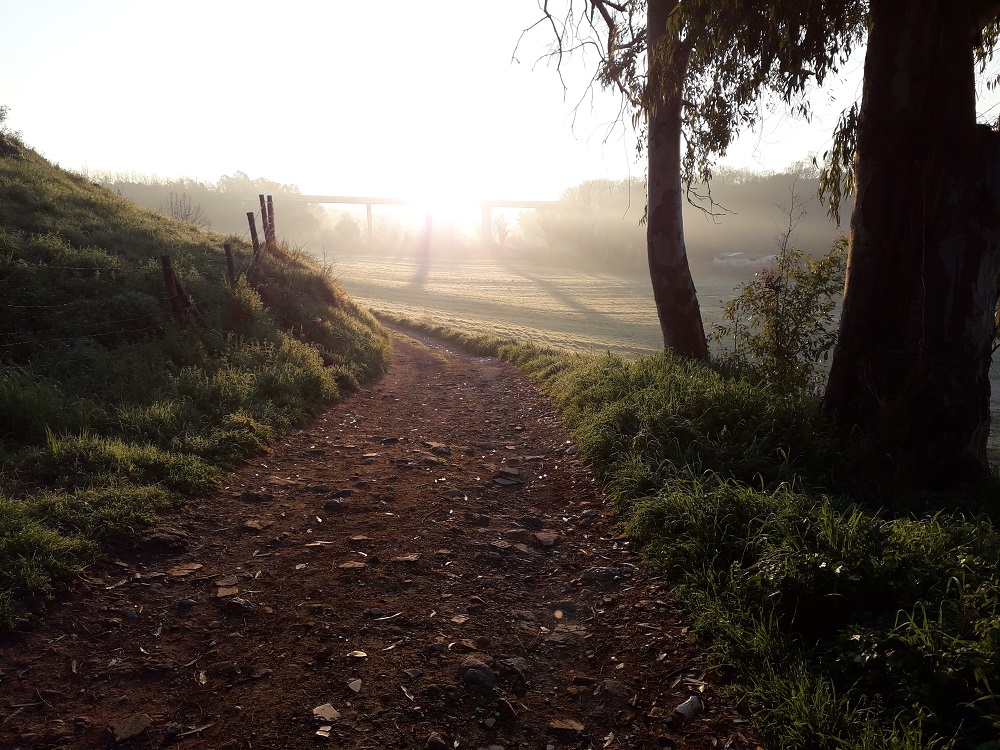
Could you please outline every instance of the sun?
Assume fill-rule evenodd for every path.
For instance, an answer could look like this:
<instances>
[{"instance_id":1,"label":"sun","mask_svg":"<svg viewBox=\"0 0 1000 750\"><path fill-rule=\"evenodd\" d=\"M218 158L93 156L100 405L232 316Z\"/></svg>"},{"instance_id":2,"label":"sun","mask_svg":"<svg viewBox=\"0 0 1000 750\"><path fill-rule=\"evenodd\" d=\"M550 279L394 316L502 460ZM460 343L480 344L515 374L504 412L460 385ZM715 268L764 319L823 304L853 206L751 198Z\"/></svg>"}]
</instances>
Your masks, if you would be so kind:
<instances>
[{"instance_id":1,"label":"sun","mask_svg":"<svg viewBox=\"0 0 1000 750\"><path fill-rule=\"evenodd\" d=\"M467 234L478 230L481 223L482 201L478 197L454 190L435 189L431 187L425 190L411 192L407 199L413 211L415 221L425 230L429 221L433 231L446 229L451 232L459 231Z\"/></svg>"}]
</instances>

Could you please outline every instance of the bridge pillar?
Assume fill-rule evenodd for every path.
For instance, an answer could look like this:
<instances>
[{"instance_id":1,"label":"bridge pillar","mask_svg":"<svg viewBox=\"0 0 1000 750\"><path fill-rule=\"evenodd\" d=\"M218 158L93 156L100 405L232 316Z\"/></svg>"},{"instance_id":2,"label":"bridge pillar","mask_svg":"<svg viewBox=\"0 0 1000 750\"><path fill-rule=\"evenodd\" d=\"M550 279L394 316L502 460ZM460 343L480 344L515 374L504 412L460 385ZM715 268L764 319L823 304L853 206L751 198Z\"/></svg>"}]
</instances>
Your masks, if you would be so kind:
<instances>
[{"instance_id":1,"label":"bridge pillar","mask_svg":"<svg viewBox=\"0 0 1000 750\"><path fill-rule=\"evenodd\" d=\"M489 243L491 239L491 207L488 205L484 205L482 209L482 221L483 243Z\"/></svg>"},{"instance_id":2,"label":"bridge pillar","mask_svg":"<svg viewBox=\"0 0 1000 750\"><path fill-rule=\"evenodd\" d=\"M369 242L371 242L373 238L373 232L372 209L372 203L366 203L367 215L367 237Z\"/></svg>"}]
</instances>

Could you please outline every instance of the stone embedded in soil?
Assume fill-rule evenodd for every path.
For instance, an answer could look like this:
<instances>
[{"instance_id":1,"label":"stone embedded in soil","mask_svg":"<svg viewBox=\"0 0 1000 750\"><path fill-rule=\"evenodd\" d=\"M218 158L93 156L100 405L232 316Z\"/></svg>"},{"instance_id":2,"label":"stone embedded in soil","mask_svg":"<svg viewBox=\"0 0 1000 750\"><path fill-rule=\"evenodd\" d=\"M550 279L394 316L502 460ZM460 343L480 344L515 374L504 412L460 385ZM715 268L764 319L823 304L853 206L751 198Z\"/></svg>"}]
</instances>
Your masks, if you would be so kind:
<instances>
[{"instance_id":1,"label":"stone embedded in soil","mask_svg":"<svg viewBox=\"0 0 1000 750\"><path fill-rule=\"evenodd\" d=\"M440 734L436 732L432 732L429 736L426 742L426 748L429 750L450 750L450 746Z\"/></svg>"},{"instance_id":2,"label":"stone embedded in soil","mask_svg":"<svg viewBox=\"0 0 1000 750\"><path fill-rule=\"evenodd\" d=\"M356 679L348 683L348 686L353 692L358 693L360 692L362 685L362 680Z\"/></svg>"},{"instance_id":3,"label":"stone embedded in soil","mask_svg":"<svg viewBox=\"0 0 1000 750\"><path fill-rule=\"evenodd\" d=\"M135 714L120 721L114 725L113 730L115 740L119 742L125 742L138 736L144 732L152 725L153 721L149 715L145 714Z\"/></svg>"},{"instance_id":4,"label":"stone embedded in soil","mask_svg":"<svg viewBox=\"0 0 1000 750\"><path fill-rule=\"evenodd\" d=\"M502 534L507 540L519 542L523 544L529 544L535 541L533 535L529 530L522 528L514 528L505 530Z\"/></svg>"},{"instance_id":5,"label":"stone embedded in soil","mask_svg":"<svg viewBox=\"0 0 1000 750\"><path fill-rule=\"evenodd\" d=\"M275 495L268 493L262 493L249 491L245 491L239 496L242 501L253 503L265 503L275 501Z\"/></svg>"},{"instance_id":6,"label":"stone embedded in soil","mask_svg":"<svg viewBox=\"0 0 1000 750\"><path fill-rule=\"evenodd\" d=\"M540 531L544 526L544 522L538 517L530 515L526 515L518 519L518 523L525 528L534 531Z\"/></svg>"},{"instance_id":7,"label":"stone embedded in soil","mask_svg":"<svg viewBox=\"0 0 1000 750\"><path fill-rule=\"evenodd\" d=\"M534 538L537 544L544 548L551 548L558 544L561 539L561 536L559 532L549 529L545 529L534 534Z\"/></svg>"},{"instance_id":8,"label":"stone embedded in soil","mask_svg":"<svg viewBox=\"0 0 1000 750\"><path fill-rule=\"evenodd\" d=\"M187 534L176 530L168 529L164 529L152 533L146 537L144 541L145 545L168 551L176 552L186 550L189 544L189 538Z\"/></svg>"},{"instance_id":9,"label":"stone embedded in soil","mask_svg":"<svg viewBox=\"0 0 1000 750\"><path fill-rule=\"evenodd\" d=\"M364 569L363 568L367 567L366 563L361 562L357 561L351 561L340 564L338 567L341 569L350 570Z\"/></svg>"},{"instance_id":10,"label":"stone embedded in soil","mask_svg":"<svg viewBox=\"0 0 1000 750\"><path fill-rule=\"evenodd\" d=\"M696 696L691 696L674 709L674 713L679 717L683 719L691 719L700 715L704 708L704 703Z\"/></svg>"},{"instance_id":11,"label":"stone embedded in soil","mask_svg":"<svg viewBox=\"0 0 1000 750\"><path fill-rule=\"evenodd\" d=\"M258 532L273 525L274 521L269 519L250 519L244 522L243 527L246 530L250 532Z\"/></svg>"},{"instance_id":12,"label":"stone embedded in soil","mask_svg":"<svg viewBox=\"0 0 1000 750\"><path fill-rule=\"evenodd\" d=\"M227 614L234 615L245 615L252 611L253 605L247 600L237 597L226 599L222 610Z\"/></svg>"},{"instance_id":13,"label":"stone embedded in soil","mask_svg":"<svg viewBox=\"0 0 1000 750\"><path fill-rule=\"evenodd\" d=\"M345 510L347 508L347 504L340 498L332 498L334 499L329 499L324 502L324 510L328 512L337 512Z\"/></svg>"},{"instance_id":14,"label":"stone embedded in soil","mask_svg":"<svg viewBox=\"0 0 1000 750\"><path fill-rule=\"evenodd\" d=\"M463 661L459 671L459 675L467 689L473 694L481 696L491 693L496 686L496 679L491 669L478 658L470 656Z\"/></svg>"},{"instance_id":15,"label":"stone embedded in soil","mask_svg":"<svg viewBox=\"0 0 1000 750\"><path fill-rule=\"evenodd\" d=\"M446 444L428 441L423 444L424 446L430 449L431 453L438 456L452 456L452 449Z\"/></svg>"},{"instance_id":16,"label":"stone embedded in soil","mask_svg":"<svg viewBox=\"0 0 1000 750\"><path fill-rule=\"evenodd\" d=\"M583 581L587 583L607 585L616 581L622 572L618 569L613 567L595 567L584 570L581 576Z\"/></svg>"},{"instance_id":17,"label":"stone embedded in soil","mask_svg":"<svg viewBox=\"0 0 1000 750\"><path fill-rule=\"evenodd\" d=\"M555 734L564 735L574 735L584 730L584 725L572 719L558 719L549 723L549 730Z\"/></svg>"},{"instance_id":18,"label":"stone embedded in soil","mask_svg":"<svg viewBox=\"0 0 1000 750\"><path fill-rule=\"evenodd\" d=\"M203 566L197 563L184 563L169 571L171 577L185 577L196 571L200 570Z\"/></svg>"},{"instance_id":19,"label":"stone embedded in soil","mask_svg":"<svg viewBox=\"0 0 1000 750\"><path fill-rule=\"evenodd\" d=\"M329 721L334 721L340 719L342 715L329 702L316 707L313 710L314 717Z\"/></svg>"}]
</instances>

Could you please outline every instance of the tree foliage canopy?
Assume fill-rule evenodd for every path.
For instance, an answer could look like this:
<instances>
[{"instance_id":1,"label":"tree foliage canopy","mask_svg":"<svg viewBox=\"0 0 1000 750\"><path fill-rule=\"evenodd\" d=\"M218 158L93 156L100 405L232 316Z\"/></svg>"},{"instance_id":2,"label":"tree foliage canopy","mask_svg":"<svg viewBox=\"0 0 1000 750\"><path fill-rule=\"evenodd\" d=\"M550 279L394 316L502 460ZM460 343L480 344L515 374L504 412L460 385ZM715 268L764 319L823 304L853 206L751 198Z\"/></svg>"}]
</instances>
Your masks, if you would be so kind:
<instances>
[{"instance_id":1,"label":"tree foliage canopy","mask_svg":"<svg viewBox=\"0 0 1000 750\"><path fill-rule=\"evenodd\" d=\"M682 177L686 184L709 181L714 157L724 153L742 129L754 127L765 111L762 102L769 93L801 116L809 117L811 104L805 94L812 83L820 84L846 60L864 36L867 0L658 0L669 5L665 29L648 29L647 20L652 0L569 0L561 16L551 12L548 0L540 0L544 23L548 23L555 38L553 54L560 68L565 54L580 49L594 50L600 61L592 82L622 92L624 112L630 113L633 125L642 131L648 114L658 101L681 89L685 143ZM650 39L658 40L650 53Z\"/></svg>"}]
</instances>

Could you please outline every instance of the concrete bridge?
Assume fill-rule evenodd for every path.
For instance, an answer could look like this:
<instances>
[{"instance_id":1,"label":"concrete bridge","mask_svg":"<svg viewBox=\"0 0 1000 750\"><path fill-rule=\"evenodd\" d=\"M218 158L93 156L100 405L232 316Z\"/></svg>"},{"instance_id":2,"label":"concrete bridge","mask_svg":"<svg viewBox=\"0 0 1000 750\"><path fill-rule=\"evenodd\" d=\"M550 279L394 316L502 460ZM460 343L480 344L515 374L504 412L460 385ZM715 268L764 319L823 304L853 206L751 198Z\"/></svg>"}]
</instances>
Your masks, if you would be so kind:
<instances>
[{"instance_id":1,"label":"concrete bridge","mask_svg":"<svg viewBox=\"0 0 1000 750\"><path fill-rule=\"evenodd\" d=\"M282 202L365 205L367 212L367 237L371 241L373 232L372 205L423 206L425 202L409 199L359 196L327 195L297 195L281 197ZM453 201L449 200L449 204L459 206L479 207L482 211L482 229L484 242L491 238L492 210L498 208L541 208L556 206L558 201L516 200L507 200ZM429 209L426 215L426 224L429 232L433 222L432 213Z\"/></svg>"}]
</instances>

